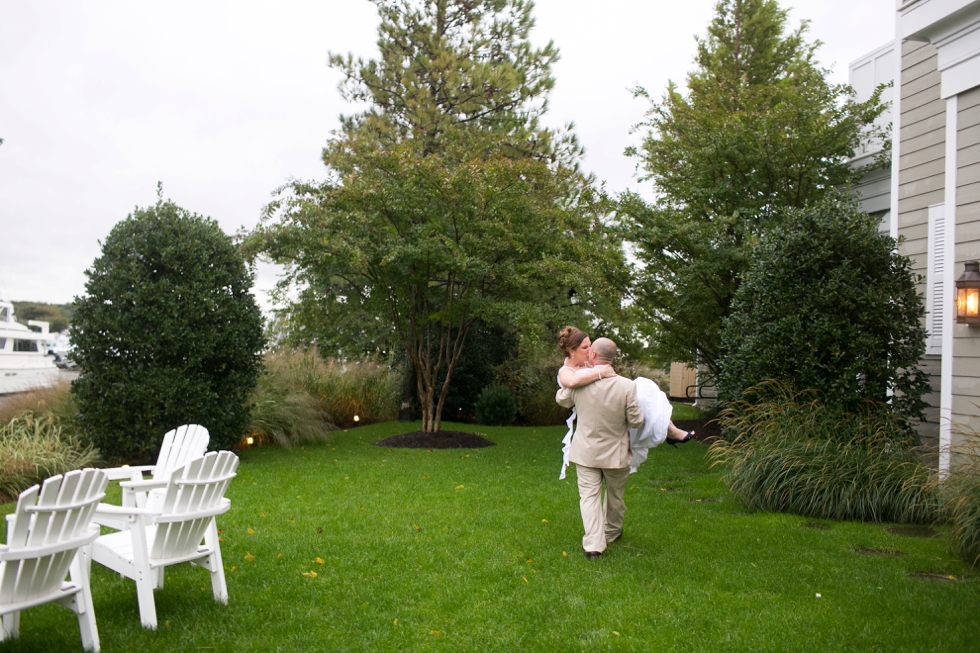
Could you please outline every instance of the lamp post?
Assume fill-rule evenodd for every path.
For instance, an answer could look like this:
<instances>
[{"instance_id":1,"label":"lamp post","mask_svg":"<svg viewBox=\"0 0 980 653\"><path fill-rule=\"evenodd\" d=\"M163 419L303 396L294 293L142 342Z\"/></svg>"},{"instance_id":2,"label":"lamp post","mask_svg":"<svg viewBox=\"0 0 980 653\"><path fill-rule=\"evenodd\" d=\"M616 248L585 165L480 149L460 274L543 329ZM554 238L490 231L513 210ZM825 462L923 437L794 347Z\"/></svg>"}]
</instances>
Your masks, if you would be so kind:
<instances>
[{"instance_id":1,"label":"lamp post","mask_svg":"<svg viewBox=\"0 0 980 653\"><path fill-rule=\"evenodd\" d=\"M958 324L966 324L972 326L980 326L980 263L976 261L966 261L964 273L956 280L956 320Z\"/></svg>"}]
</instances>

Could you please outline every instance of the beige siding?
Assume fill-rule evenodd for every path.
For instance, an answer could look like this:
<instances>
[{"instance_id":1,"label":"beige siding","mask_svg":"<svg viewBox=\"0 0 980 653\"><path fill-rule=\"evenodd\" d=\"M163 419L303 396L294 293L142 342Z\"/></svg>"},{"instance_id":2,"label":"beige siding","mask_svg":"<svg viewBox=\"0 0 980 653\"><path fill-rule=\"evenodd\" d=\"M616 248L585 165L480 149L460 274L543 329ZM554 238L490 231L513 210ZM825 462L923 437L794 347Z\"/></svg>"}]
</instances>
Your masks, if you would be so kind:
<instances>
[{"instance_id":1,"label":"beige siding","mask_svg":"<svg viewBox=\"0 0 980 653\"><path fill-rule=\"evenodd\" d=\"M901 84L901 139L899 165L899 235L905 239L899 246L899 252L911 258L915 272L925 277L927 267L928 243L928 206L944 202L946 103L940 97L940 76L938 72L936 50L932 45L918 42L905 42L903 46L903 58ZM937 356L926 356L920 365L929 374L932 391L923 397L929 406L926 412L926 421L916 425L924 445L934 450L938 450L941 358ZM925 295L925 283L919 285L920 294Z\"/></svg>"},{"instance_id":2,"label":"beige siding","mask_svg":"<svg viewBox=\"0 0 980 653\"><path fill-rule=\"evenodd\" d=\"M954 276L959 276L963 268L963 261L980 259L980 87L961 94L958 98L957 189L957 214ZM980 432L980 421L976 417L980 412L980 329L955 324L953 334L953 365L952 402L953 422L962 424Z\"/></svg>"},{"instance_id":3,"label":"beige siding","mask_svg":"<svg viewBox=\"0 0 980 653\"><path fill-rule=\"evenodd\" d=\"M854 189L856 195L863 210L870 214L883 214L889 210L890 204L891 173L889 168L879 168L868 171ZM883 232L888 233L888 224L884 222Z\"/></svg>"}]
</instances>

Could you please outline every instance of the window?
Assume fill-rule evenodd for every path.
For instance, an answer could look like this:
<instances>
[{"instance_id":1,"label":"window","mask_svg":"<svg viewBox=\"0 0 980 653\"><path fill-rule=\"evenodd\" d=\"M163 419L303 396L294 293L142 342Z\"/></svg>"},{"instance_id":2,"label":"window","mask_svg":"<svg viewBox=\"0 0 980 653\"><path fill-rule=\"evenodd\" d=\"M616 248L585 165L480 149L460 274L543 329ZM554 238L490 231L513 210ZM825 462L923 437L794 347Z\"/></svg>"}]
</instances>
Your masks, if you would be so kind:
<instances>
[{"instance_id":1,"label":"window","mask_svg":"<svg viewBox=\"0 0 980 653\"><path fill-rule=\"evenodd\" d=\"M35 340L24 340L14 339L14 352L39 352L38 342Z\"/></svg>"}]
</instances>

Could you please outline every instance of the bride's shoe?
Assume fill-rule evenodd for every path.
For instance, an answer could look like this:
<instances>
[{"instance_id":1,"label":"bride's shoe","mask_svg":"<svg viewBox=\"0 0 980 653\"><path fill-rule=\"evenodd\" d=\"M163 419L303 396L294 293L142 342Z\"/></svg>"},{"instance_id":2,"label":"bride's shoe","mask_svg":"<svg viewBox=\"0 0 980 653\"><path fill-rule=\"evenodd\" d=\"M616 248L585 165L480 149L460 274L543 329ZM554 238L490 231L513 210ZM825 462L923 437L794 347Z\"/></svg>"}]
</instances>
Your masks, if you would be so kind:
<instances>
[{"instance_id":1,"label":"bride's shoe","mask_svg":"<svg viewBox=\"0 0 980 653\"><path fill-rule=\"evenodd\" d=\"M694 431L687 431L684 438L678 439L667 438L665 442L676 448L677 444L685 443L693 439Z\"/></svg>"}]
</instances>

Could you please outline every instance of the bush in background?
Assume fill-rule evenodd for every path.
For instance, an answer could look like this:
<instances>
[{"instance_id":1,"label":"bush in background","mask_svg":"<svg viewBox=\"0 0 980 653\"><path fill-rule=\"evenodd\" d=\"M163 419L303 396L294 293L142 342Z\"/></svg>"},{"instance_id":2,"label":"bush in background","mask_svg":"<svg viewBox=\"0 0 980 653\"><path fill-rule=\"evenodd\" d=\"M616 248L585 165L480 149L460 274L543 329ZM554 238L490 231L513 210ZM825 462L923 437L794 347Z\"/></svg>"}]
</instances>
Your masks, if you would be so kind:
<instances>
[{"instance_id":1,"label":"bush in background","mask_svg":"<svg viewBox=\"0 0 980 653\"><path fill-rule=\"evenodd\" d=\"M514 423L517 413L517 403L510 389L502 385L491 385L483 389L476 403L476 416L478 423L483 425L500 426L508 426Z\"/></svg>"},{"instance_id":2,"label":"bush in background","mask_svg":"<svg viewBox=\"0 0 980 653\"><path fill-rule=\"evenodd\" d=\"M99 453L90 443L84 443L64 429L57 418L49 412L38 416L28 411L14 417L0 426L0 502L11 500L27 488L53 475L62 474L75 469L92 466L99 461Z\"/></svg>"},{"instance_id":3,"label":"bush in background","mask_svg":"<svg viewBox=\"0 0 980 653\"><path fill-rule=\"evenodd\" d=\"M784 225L766 235L754 252L751 265L734 296L730 318L726 320L722 340L723 352L717 386L722 403L741 400L745 389L772 379L801 387L821 390L824 400L854 410L865 400L890 404L897 415L920 418L925 405L920 396L929 391L928 376L918 365L925 348L924 309L916 287L918 276L912 270L910 259L895 252L895 240L878 232L878 223L849 198L831 197L807 208L789 211Z\"/></svg>"},{"instance_id":4,"label":"bush in background","mask_svg":"<svg viewBox=\"0 0 980 653\"><path fill-rule=\"evenodd\" d=\"M734 495L750 509L792 513L819 518L908 523L933 522L941 513L931 471L911 446L904 421L894 415L889 406L867 402L854 411L846 411L837 405L824 403L816 390L794 393L790 387L772 383L766 388L754 389L754 401L741 401L727 407L718 417L727 433L736 433L732 440L718 440L708 451L714 463L726 466L724 480Z\"/></svg>"},{"instance_id":5,"label":"bush in background","mask_svg":"<svg viewBox=\"0 0 980 653\"><path fill-rule=\"evenodd\" d=\"M498 384L506 386L511 392L517 403L518 423L529 426L546 426L563 424L571 411L558 405L555 401L557 389L557 372L562 363L562 357L557 353L527 353L519 352L517 356L509 359L497 367L495 375Z\"/></svg>"},{"instance_id":6,"label":"bush in background","mask_svg":"<svg viewBox=\"0 0 980 653\"><path fill-rule=\"evenodd\" d=\"M112 229L91 269L87 270L86 296L76 298L70 335L81 376L71 385L84 434L116 462L141 462L155 459L164 433L180 424L197 423L209 428L211 449L228 449L240 441L249 423L249 401L261 367L261 354L264 344L261 313L251 292L253 277L238 249L215 221L190 213L161 197L155 206L138 210Z\"/></svg>"}]
</instances>

